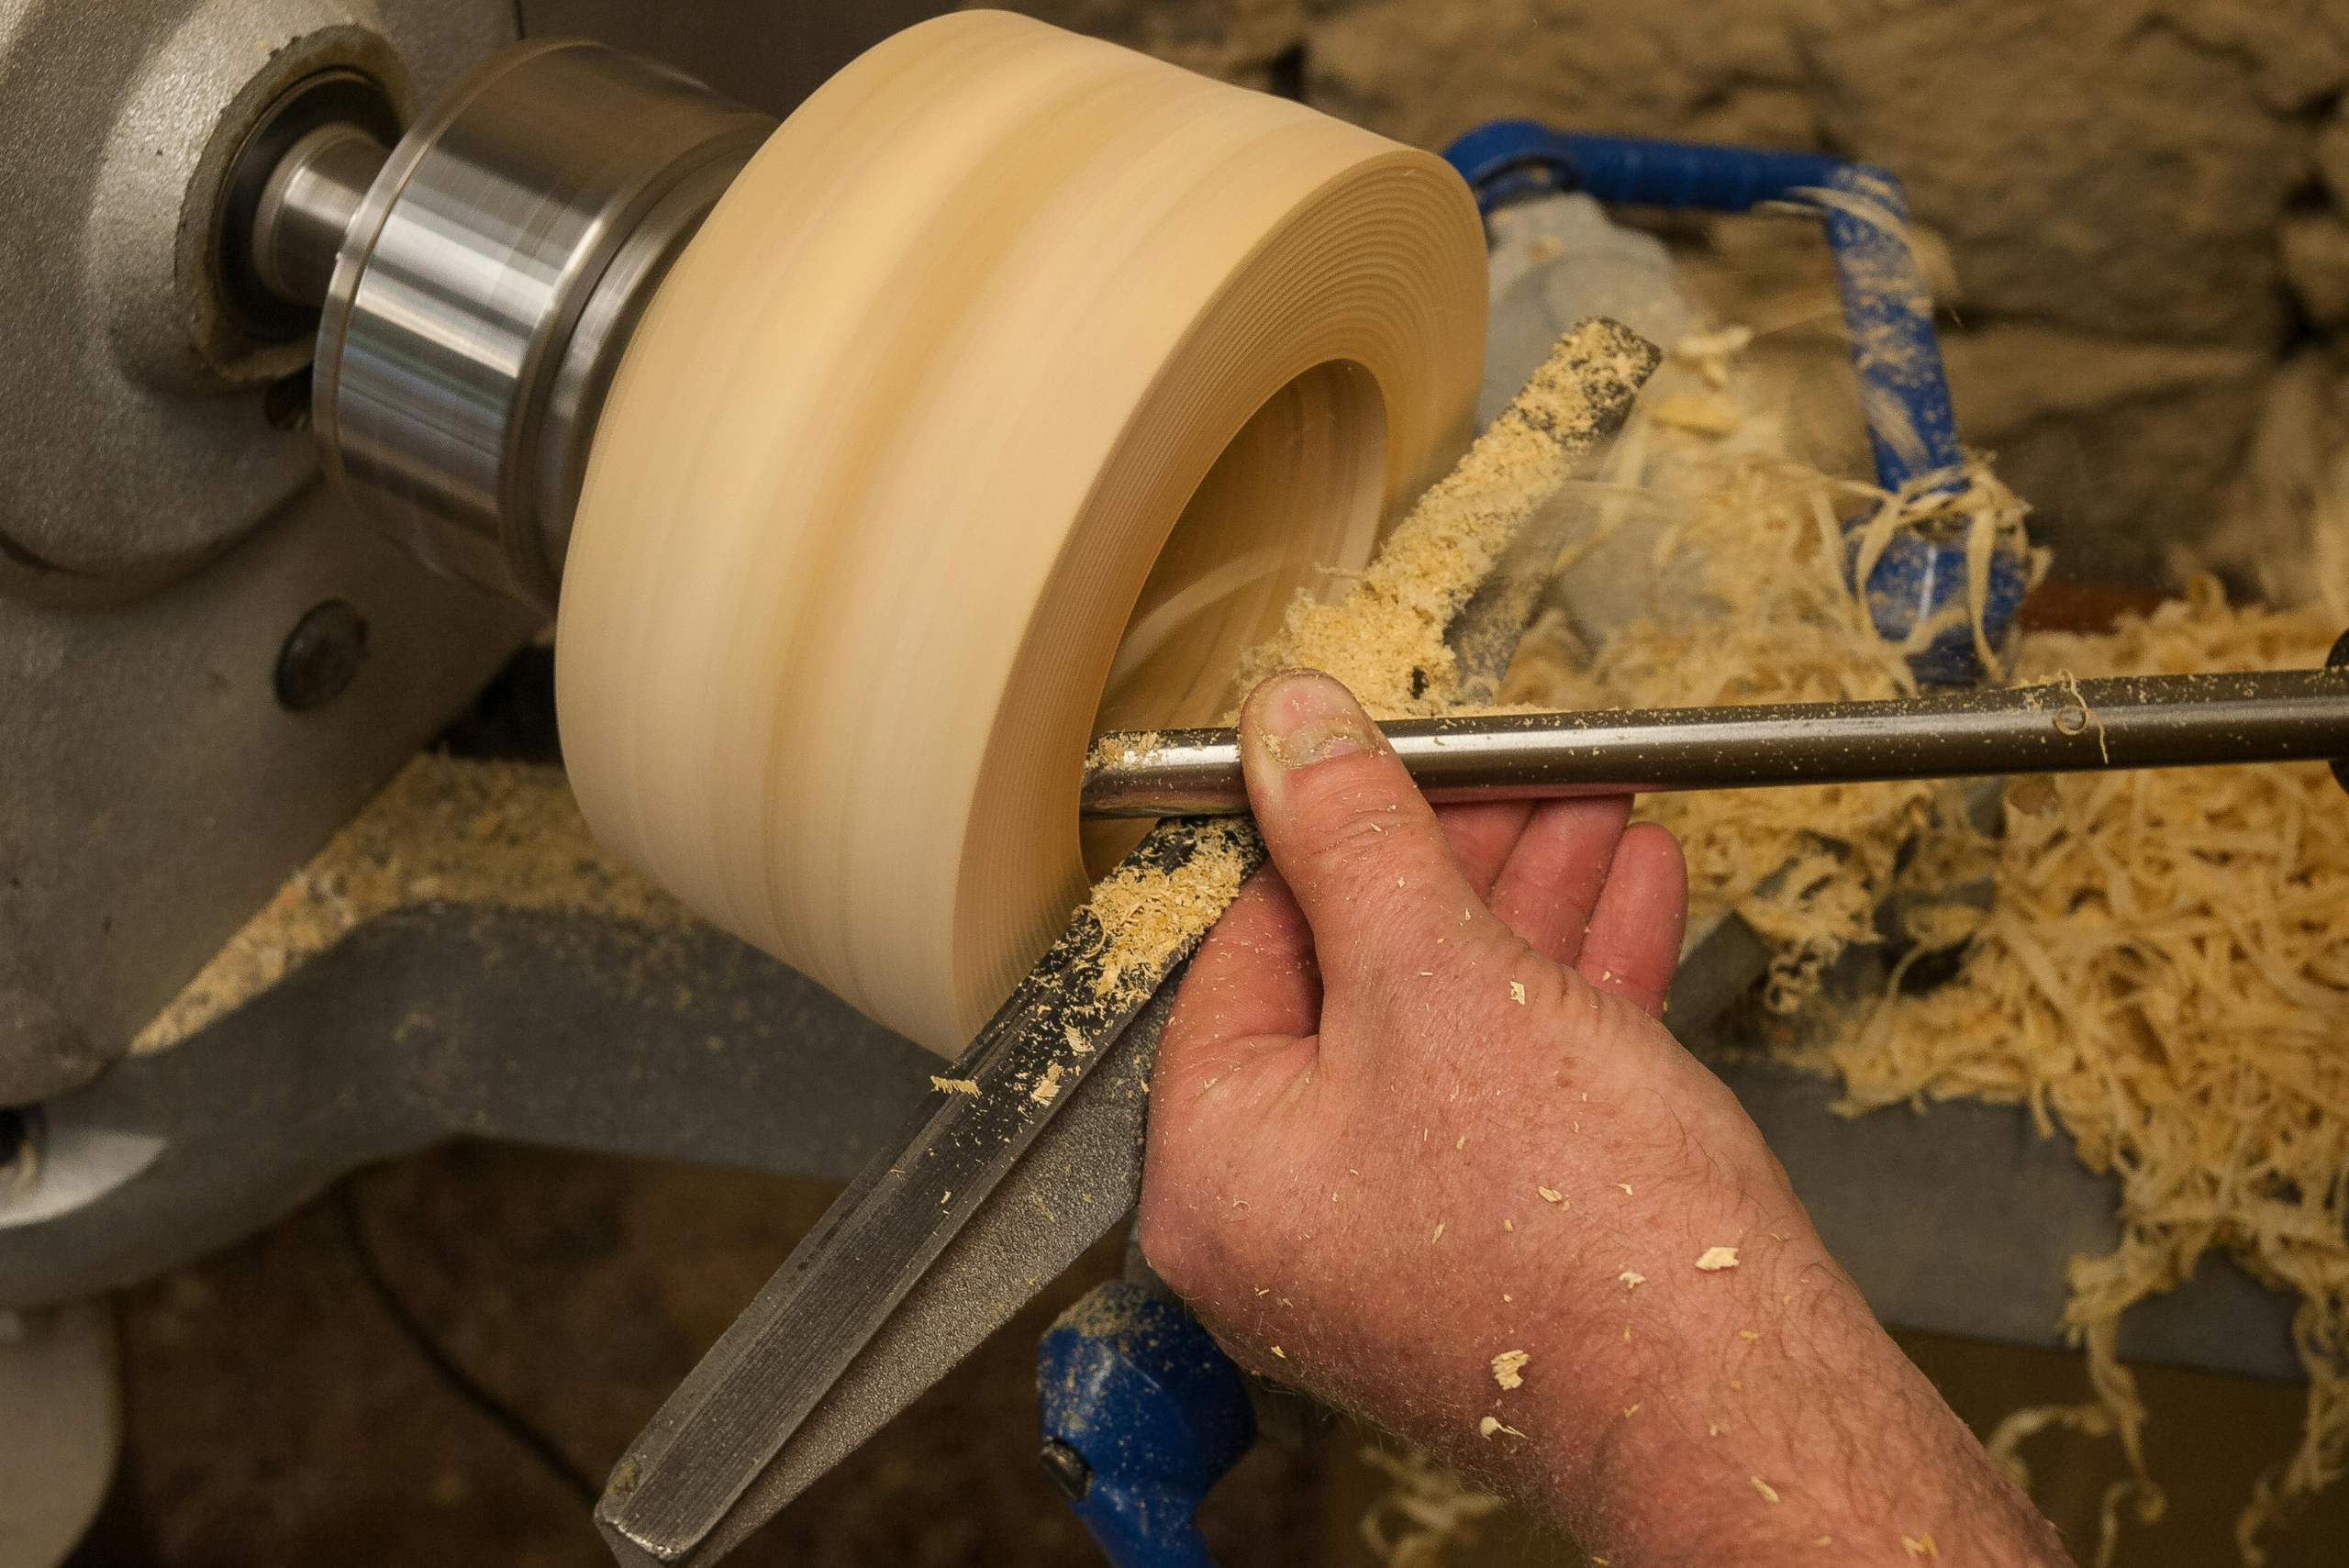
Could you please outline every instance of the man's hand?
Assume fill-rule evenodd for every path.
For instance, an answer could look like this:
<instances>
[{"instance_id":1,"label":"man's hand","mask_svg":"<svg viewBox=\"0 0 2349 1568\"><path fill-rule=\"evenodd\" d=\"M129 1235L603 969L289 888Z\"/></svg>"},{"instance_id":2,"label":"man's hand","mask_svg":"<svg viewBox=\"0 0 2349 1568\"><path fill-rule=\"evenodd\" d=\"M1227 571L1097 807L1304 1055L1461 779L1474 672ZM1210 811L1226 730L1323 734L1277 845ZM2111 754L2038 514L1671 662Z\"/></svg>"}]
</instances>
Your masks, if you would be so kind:
<instances>
[{"instance_id":1,"label":"man's hand","mask_svg":"<svg viewBox=\"0 0 2349 1568\"><path fill-rule=\"evenodd\" d=\"M1735 1098L1657 1021L1685 918L1685 877L1676 843L1655 826L1630 827L1623 799L1431 808L1341 684L1295 671L1270 679L1250 697L1240 727L1252 803L1273 857L1210 935L1184 983L1156 1063L1141 1226L1144 1253L1243 1365L1366 1415L1500 1489L1547 1508L1618 1565L1766 1561L2065 1562L2054 1534L1883 1332L1825 1248Z\"/></svg>"}]
</instances>

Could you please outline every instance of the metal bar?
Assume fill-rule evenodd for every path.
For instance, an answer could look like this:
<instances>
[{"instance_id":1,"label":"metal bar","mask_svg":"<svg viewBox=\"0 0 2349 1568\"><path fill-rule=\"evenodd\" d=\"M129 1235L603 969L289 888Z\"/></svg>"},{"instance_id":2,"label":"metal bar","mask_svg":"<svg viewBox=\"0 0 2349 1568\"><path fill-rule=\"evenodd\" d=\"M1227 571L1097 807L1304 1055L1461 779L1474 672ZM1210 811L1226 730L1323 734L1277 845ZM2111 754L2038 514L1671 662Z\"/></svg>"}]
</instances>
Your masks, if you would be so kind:
<instances>
[{"instance_id":1,"label":"metal bar","mask_svg":"<svg viewBox=\"0 0 2349 1568\"><path fill-rule=\"evenodd\" d=\"M1399 721L1381 726L1390 744L1431 801L1552 797L2308 760L2349 756L2349 669L2101 679L1881 702L1516 715ZM1223 728L1100 737L1083 777L1082 811L1091 817L1237 815L1248 809L1235 730Z\"/></svg>"}]
</instances>

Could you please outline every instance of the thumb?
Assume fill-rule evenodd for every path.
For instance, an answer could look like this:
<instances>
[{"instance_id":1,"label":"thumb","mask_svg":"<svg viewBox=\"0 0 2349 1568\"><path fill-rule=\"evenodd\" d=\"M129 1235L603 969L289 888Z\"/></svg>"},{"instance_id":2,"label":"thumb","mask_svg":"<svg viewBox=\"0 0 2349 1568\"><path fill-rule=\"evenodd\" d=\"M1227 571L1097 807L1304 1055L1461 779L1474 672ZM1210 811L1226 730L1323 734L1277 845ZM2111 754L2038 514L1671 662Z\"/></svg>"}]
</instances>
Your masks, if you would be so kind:
<instances>
[{"instance_id":1,"label":"thumb","mask_svg":"<svg viewBox=\"0 0 2349 1568\"><path fill-rule=\"evenodd\" d=\"M1375 725L1340 682L1319 672L1290 669L1266 678L1248 697L1240 722L1241 751L1252 806L1273 861L1308 919L1325 983L1337 986L1372 979L1427 952L1436 936L1454 932L1482 909L1431 808Z\"/></svg>"}]
</instances>

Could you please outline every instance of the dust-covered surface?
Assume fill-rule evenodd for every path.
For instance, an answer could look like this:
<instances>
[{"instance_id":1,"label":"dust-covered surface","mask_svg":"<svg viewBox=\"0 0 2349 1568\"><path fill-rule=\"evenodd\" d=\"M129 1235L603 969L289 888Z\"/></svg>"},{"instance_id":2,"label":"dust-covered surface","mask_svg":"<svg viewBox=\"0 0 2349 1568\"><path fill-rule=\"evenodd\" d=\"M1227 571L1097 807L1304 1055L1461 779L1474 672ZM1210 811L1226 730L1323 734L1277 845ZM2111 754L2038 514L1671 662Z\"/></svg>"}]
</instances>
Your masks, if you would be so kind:
<instances>
[{"instance_id":1,"label":"dust-covered surface","mask_svg":"<svg viewBox=\"0 0 2349 1568\"><path fill-rule=\"evenodd\" d=\"M134 1051L151 1051L175 1044L272 985L366 920L399 907L444 901L548 910L590 910L650 927L674 928L693 918L680 905L615 860L591 836L559 769L509 762L469 761L427 753L413 760L249 921L134 1040Z\"/></svg>"}]
</instances>

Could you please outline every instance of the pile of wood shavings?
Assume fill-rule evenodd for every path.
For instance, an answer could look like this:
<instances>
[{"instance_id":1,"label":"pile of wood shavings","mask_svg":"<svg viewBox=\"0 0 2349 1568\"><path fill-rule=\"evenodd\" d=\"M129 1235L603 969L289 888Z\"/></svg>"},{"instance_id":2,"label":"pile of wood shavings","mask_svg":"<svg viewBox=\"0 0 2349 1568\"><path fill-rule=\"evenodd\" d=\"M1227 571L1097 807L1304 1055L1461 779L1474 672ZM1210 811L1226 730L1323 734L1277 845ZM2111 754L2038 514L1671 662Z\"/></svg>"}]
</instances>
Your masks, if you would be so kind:
<instances>
[{"instance_id":1,"label":"pile of wood shavings","mask_svg":"<svg viewBox=\"0 0 2349 1568\"><path fill-rule=\"evenodd\" d=\"M2064 1326L2087 1346L2103 1420L2073 1423L2116 1432L2131 1462L2140 1519L2161 1512L2139 1440L2146 1413L2114 1351L2114 1329L2126 1307L2186 1281L2205 1251L2220 1246L2264 1282L2299 1296L2293 1337L2310 1385L2301 1445L2265 1478L2237 1527L2244 1562L2259 1563L2258 1533L2288 1507L2349 1473L2349 803L2322 763L2067 776L2010 785L1996 903L1977 929L1955 981L1920 996L1897 996L1812 1053L1842 1076L1854 1108L1958 1095L2027 1105L2043 1130L2061 1124L2088 1167L2121 1176L2122 1240L2110 1255L2072 1259ZM2025 677L2049 678L2320 665L2336 628L2313 615L2232 608L2208 580L2188 596L2103 635L2027 638L2018 662ZM2001 1437L2007 1458L2046 1413L2023 1412ZM2121 1491L2108 1499L2100 1562L2110 1561Z\"/></svg>"},{"instance_id":2,"label":"pile of wood shavings","mask_svg":"<svg viewBox=\"0 0 2349 1568\"><path fill-rule=\"evenodd\" d=\"M2160 1509L2138 1442L2144 1411L2112 1349L2121 1310L2185 1279L2209 1247L2224 1246L2263 1279L2301 1295L2295 1333L2311 1384L2302 1447L2264 1482L2238 1525L2245 1562L2258 1562L2257 1533L2288 1503L2330 1484L2349 1467L2349 1056L2338 1051L2349 999L2349 808L2321 765L2093 775L2020 783L2009 791L2002 840L1974 834L1949 784L1879 784L1648 797L1640 814L1673 828L1688 852L1694 917L1736 909L1774 946L1769 1004L1809 1025L1787 1053L1844 1081L1847 1111L1959 1095L2028 1105L2043 1129L2065 1129L2086 1164L2122 1178L2124 1240L2111 1256L2074 1260L2065 1326L2087 1349L2099 1406L2019 1411L1993 1444L2009 1460L2028 1432L2055 1422L2121 1437L2136 1479L2107 1499L2101 1561L2110 1561L2121 1505L2133 1494L2141 1518ZM1787 455L1783 431L1731 362L1742 339L1731 332L1681 346L1593 488L1632 503L1600 508L1600 531L1635 522L1650 535L1654 603L1595 646L1554 611L1535 624L1500 694L1510 706L1589 708L1871 699L1912 690L1904 655L1945 621L1897 646L1879 637L1844 582L1842 518L1866 510L1860 553L1870 560L1898 528L1966 539L1973 565L2020 529L2022 509L1978 461L1954 507L1823 473ZM2032 636L2013 651L2010 679L2064 684L2093 675L2307 666L2321 662L2334 627L2305 617L2229 606L2206 584L2186 600L2102 636ZM1820 973L1849 943L1876 940L1875 910L1905 879L1940 886L1987 870L1998 891L1987 916L1943 906L1909 933L1924 951L1968 943L1957 978L1937 990L1834 1014L1820 997ZM1599 540L1585 538L1560 552L1564 572Z\"/></svg>"},{"instance_id":3,"label":"pile of wood shavings","mask_svg":"<svg viewBox=\"0 0 2349 1568\"><path fill-rule=\"evenodd\" d=\"M1936 528L1951 506L1969 506L2019 531L2022 509L1978 461L1963 493L1938 506L1823 474L1793 460L1658 421L1622 446L1631 464L1614 483L1647 490L1673 519L1653 530L1656 580L1675 585L1593 652L1571 639L1554 615L1535 623L1501 691L1509 704L1542 708L1639 708L1884 699L1914 693L1905 655L1945 623L1929 620L1903 643L1878 638L1864 606L1844 586L1842 517L1870 508L1860 548L1870 560L1893 528ZM1824 972L1849 945L1876 940L1875 911L1906 874L1956 879L1948 858L1963 845L1938 829L1964 816L1959 789L1946 784L1913 783L1647 796L1640 812L1679 836L1689 864L1692 928L1734 910L1773 948L1766 999L1773 1011L1792 1015L1816 999ZM1918 857L1920 840L1933 840L1938 853Z\"/></svg>"},{"instance_id":4,"label":"pile of wood shavings","mask_svg":"<svg viewBox=\"0 0 2349 1568\"><path fill-rule=\"evenodd\" d=\"M270 987L370 918L406 906L447 900L542 910L593 910L651 927L675 928L692 919L683 906L618 862L593 840L559 769L462 760L429 754L413 759L314 859L293 875L134 1039L134 1052L172 1047Z\"/></svg>"},{"instance_id":5,"label":"pile of wood shavings","mask_svg":"<svg viewBox=\"0 0 2349 1568\"><path fill-rule=\"evenodd\" d=\"M1848 1111L1959 1095L2028 1105L2043 1130L2063 1127L2088 1167L2121 1177L2123 1241L2110 1256L2074 1259L2065 1327L2086 1349L2100 1403L2085 1410L2020 1411L1996 1445L2006 1456L2051 1419L2120 1437L2135 1475L2107 1501L2100 1562L2110 1561L2122 1501L2150 1520L2161 1507L2138 1440L2145 1414L2113 1345L2122 1310L2186 1279L2204 1251L2221 1245L2263 1280L2301 1296L2294 1335L2311 1385L2301 1448L2264 1481L2238 1526L2244 1561L2258 1562L2257 1533L2284 1507L2349 1471L2349 1062L2338 1043L2349 1030L2349 806L2321 764L2300 764L2021 780L2009 787L2002 840L1968 831L1944 784L1882 784L1650 797L1640 813L1674 828L1688 852L1695 910L1736 908L1775 946L1770 1001L1783 1012L1812 1011L1792 1057L1842 1079ZM1545 706L1665 706L1875 698L1908 689L1902 650L1877 638L1843 584L1836 516L1865 489L1769 452L1751 423L1662 429L1635 484L1674 492L1677 518L1658 535L1656 562L1694 554L1704 594L1637 620L1592 652L1538 626L1503 695ZM2317 665L2337 627L2307 616L2231 606L2207 582L2185 599L2100 636L2029 636L2014 653L2014 679L2065 684L2087 676ZM1968 944L1955 980L1920 996L1893 993L1853 1016L1819 1013L1818 974L1848 942L1874 940L1873 911L1901 878L1943 884L1987 869L1998 891L1987 916L1943 906L1919 951ZM2012 527L2021 511L1977 469L1968 530ZM1874 538L1909 505L1877 493Z\"/></svg>"},{"instance_id":6,"label":"pile of wood shavings","mask_svg":"<svg viewBox=\"0 0 2349 1568\"><path fill-rule=\"evenodd\" d=\"M1370 1444L1360 1449L1361 1461L1388 1476L1389 1489L1363 1514L1358 1527L1364 1544L1386 1568L1440 1568L1448 1546L1475 1544L1478 1523L1503 1507L1502 1499L1469 1487L1416 1449L1397 1454Z\"/></svg>"}]
</instances>

